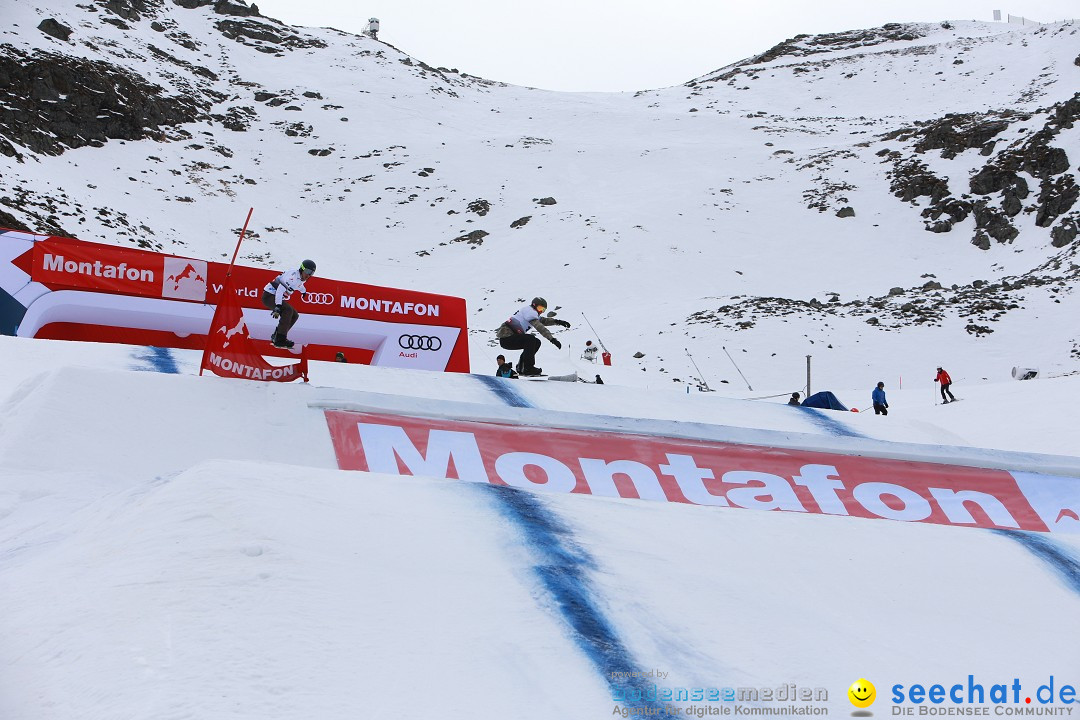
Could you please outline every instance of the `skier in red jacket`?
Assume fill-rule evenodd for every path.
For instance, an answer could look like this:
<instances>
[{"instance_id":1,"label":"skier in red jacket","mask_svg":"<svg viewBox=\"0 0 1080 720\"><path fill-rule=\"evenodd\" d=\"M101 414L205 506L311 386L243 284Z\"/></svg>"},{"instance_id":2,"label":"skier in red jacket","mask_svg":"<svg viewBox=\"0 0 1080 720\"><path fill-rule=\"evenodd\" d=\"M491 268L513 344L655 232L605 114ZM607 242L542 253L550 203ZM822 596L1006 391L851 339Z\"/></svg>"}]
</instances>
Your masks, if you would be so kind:
<instances>
[{"instance_id":1,"label":"skier in red jacket","mask_svg":"<svg viewBox=\"0 0 1080 720\"><path fill-rule=\"evenodd\" d=\"M934 381L940 383L940 388L943 404L956 400L955 396L951 393L950 387L952 383L951 377L949 375L942 367L938 367L936 376ZM948 398L945 397L947 393Z\"/></svg>"}]
</instances>

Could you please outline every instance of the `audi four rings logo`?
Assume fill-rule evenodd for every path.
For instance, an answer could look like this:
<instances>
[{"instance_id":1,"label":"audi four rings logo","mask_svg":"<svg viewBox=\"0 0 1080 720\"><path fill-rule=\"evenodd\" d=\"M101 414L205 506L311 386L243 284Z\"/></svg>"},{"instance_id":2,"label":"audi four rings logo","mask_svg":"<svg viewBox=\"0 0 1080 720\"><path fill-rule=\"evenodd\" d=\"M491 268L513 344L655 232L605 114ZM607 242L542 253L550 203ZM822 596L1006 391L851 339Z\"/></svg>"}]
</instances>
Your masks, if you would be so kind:
<instances>
[{"instance_id":1,"label":"audi four rings logo","mask_svg":"<svg viewBox=\"0 0 1080 720\"><path fill-rule=\"evenodd\" d=\"M433 336L411 335L401 335L399 338L399 346L404 349L426 350L437 351L441 349L442 342L440 338Z\"/></svg>"},{"instance_id":2,"label":"audi four rings logo","mask_svg":"<svg viewBox=\"0 0 1080 720\"><path fill-rule=\"evenodd\" d=\"M305 303L315 305L331 305L334 301L334 295L327 293L305 293L301 295Z\"/></svg>"}]
</instances>

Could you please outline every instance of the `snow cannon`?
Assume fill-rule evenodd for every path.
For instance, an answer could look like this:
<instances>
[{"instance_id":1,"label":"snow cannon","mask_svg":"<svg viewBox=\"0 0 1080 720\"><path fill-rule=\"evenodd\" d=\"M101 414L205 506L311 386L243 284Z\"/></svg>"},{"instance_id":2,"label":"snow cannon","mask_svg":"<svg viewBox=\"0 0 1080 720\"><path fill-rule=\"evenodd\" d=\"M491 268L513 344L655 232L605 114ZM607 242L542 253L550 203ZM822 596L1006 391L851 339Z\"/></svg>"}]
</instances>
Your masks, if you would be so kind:
<instances>
[{"instance_id":1,"label":"snow cannon","mask_svg":"<svg viewBox=\"0 0 1080 720\"><path fill-rule=\"evenodd\" d=\"M1012 367L1012 378L1019 380L1028 380L1036 378L1039 372L1038 368L1016 367Z\"/></svg>"}]
</instances>

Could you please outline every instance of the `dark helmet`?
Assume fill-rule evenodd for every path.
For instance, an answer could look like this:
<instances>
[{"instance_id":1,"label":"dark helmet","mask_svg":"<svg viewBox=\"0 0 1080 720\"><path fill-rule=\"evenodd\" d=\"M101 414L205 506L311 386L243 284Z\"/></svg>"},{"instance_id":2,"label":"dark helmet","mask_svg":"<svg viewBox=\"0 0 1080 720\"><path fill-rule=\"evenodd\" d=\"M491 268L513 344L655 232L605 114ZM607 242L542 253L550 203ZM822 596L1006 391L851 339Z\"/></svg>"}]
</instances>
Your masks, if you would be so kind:
<instances>
[{"instance_id":1,"label":"dark helmet","mask_svg":"<svg viewBox=\"0 0 1080 720\"><path fill-rule=\"evenodd\" d=\"M309 259L304 259L300 265L300 271L309 273L314 274L316 267L316 263Z\"/></svg>"},{"instance_id":2,"label":"dark helmet","mask_svg":"<svg viewBox=\"0 0 1080 720\"><path fill-rule=\"evenodd\" d=\"M531 305L534 308L542 306L546 309L548 306L548 302L543 298L538 296L533 298Z\"/></svg>"}]
</instances>

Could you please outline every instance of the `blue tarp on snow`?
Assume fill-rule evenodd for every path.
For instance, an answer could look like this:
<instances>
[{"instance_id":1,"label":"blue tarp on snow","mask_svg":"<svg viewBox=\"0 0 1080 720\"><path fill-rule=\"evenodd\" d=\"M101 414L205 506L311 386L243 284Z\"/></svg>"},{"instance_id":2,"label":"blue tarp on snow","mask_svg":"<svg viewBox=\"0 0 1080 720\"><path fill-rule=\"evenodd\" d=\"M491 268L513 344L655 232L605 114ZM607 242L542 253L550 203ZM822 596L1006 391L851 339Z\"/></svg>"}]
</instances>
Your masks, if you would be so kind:
<instances>
[{"instance_id":1,"label":"blue tarp on snow","mask_svg":"<svg viewBox=\"0 0 1080 720\"><path fill-rule=\"evenodd\" d=\"M822 391L811 396L802 402L802 407L808 407L844 411L848 411L848 408L844 406L832 392L828 391Z\"/></svg>"}]
</instances>

